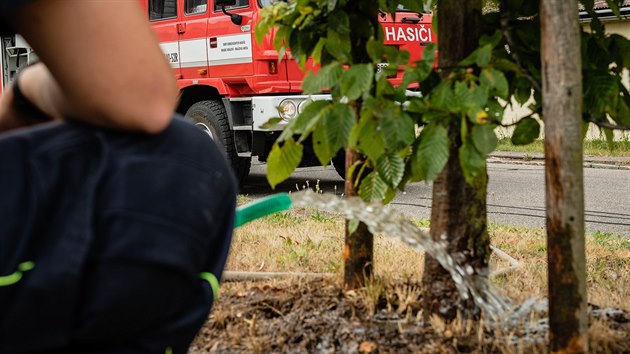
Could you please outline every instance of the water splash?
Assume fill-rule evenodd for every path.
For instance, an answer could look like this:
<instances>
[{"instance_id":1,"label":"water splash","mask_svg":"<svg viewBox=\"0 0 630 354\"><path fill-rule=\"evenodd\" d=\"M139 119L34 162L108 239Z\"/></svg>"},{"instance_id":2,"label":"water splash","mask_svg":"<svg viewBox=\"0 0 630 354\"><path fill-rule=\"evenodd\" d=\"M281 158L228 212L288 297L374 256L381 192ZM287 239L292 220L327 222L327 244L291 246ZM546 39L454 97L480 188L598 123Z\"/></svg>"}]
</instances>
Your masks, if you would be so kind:
<instances>
[{"instance_id":1,"label":"water splash","mask_svg":"<svg viewBox=\"0 0 630 354\"><path fill-rule=\"evenodd\" d=\"M447 247L446 237L441 241L435 241L428 233L423 231L410 221L402 216L394 208L385 208L379 204L367 204L357 197L348 197L341 199L337 196L329 194L317 193L310 190L305 190L291 194L293 207L315 208L341 214L348 219L356 219L364 222L372 233L397 238L418 251L425 251L438 261L450 274L463 300L468 300L471 296L474 303L487 314L491 314L498 319L514 319L514 315L522 316L522 306L517 313L510 300L494 291L484 275L475 274L472 266L458 263L453 255L448 252Z\"/></svg>"}]
</instances>

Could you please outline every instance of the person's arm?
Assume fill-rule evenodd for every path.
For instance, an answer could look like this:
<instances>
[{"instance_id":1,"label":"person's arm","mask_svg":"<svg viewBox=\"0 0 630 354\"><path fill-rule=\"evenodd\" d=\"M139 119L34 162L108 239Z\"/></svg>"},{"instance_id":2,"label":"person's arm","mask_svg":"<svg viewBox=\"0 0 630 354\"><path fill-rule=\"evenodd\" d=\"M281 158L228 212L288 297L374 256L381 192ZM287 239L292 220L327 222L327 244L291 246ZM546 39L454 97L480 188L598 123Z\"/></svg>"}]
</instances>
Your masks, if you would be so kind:
<instances>
[{"instance_id":1,"label":"person's arm","mask_svg":"<svg viewBox=\"0 0 630 354\"><path fill-rule=\"evenodd\" d=\"M37 0L19 9L9 21L14 30L21 34L32 47L44 65L37 65L24 69L19 78L19 86L25 97L50 116L57 119L68 117L96 125L117 129L156 133L164 129L169 123L177 101L177 88L174 76L158 44L157 39L143 15L140 5L134 0L87 1L83 0Z\"/></svg>"}]
</instances>

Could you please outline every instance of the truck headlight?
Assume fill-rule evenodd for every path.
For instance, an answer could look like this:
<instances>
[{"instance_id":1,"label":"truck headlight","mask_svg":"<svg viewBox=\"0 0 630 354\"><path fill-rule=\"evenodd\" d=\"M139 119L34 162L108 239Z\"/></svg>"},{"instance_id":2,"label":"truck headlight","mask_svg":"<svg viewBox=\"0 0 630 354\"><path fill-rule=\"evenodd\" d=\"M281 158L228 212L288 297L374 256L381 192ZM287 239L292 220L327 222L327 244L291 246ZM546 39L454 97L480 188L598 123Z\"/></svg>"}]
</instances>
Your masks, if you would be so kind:
<instances>
[{"instance_id":1,"label":"truck headlight","mask_svg":"<svg viewBox=\"0 0 630 354\"><path fill-rule=\"evenodd\" d=\"M289 120L294 118L297 114L297 107L296 103L292 100L288 99L286 99L282 101L278 107L278 111L281 118L285 120Z\"/></svg>"}]
</instances>

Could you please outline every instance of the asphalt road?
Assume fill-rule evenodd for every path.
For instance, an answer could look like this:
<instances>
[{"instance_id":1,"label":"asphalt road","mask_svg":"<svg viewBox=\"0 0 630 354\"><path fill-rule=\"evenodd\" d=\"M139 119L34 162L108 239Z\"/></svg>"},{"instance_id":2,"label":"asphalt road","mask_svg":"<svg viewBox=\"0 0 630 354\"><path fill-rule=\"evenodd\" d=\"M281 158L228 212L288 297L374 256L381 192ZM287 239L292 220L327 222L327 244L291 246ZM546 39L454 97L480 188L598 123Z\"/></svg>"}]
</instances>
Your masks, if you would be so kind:
<instances>
[{"instance_id":1,"label":"asphalt road","mask_svg":"<svg viewBox=\"0 0 630 354\"><path fill-rule=\"evenodd\" d=\"M505 225L524 226L545 228L544 168L540 163L524 164L497 160L488 164L489 181L488 190L488 214L491 221ZM584 168L585 190L585 219L587 232L610 232L630 237L630 169ZM254 163L249 177L242 189L242 193L254 198L260 197L276 192L294 191L306 188L319 189L325 192L341 195L343 191L343 181L332 167L312 167L299 169L286 181L272 191L265 180L265 164ZM432 186L426 183L415 183L408 185L406 193L399 193L391 204L407 216L420 218L429 218L430 213Z\"/></svg>"}]
</instances>

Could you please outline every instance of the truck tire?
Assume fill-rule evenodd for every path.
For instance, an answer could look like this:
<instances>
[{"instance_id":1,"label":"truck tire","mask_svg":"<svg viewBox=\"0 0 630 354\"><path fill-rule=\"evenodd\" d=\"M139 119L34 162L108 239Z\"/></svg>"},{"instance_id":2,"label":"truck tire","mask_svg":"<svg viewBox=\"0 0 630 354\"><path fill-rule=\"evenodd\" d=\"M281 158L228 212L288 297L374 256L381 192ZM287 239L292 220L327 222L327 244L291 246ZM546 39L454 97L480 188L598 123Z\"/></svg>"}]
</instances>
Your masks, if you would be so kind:
<instances>
[{"instance_id":1,"label":"truck tire","mask_svg":"<svg viewBox=\"0 0 630 354\"><path fill-rule=\"evenodd\" d=\"M197 126L208 134L210 138L221 147L224 152L226 157L230 162L239 185L242 185L249 173L251 165L251 157L238 157L234 141L233 134L230 127L225 107L221 101L209 100L198 102L192 105L185 114L186 119Z\"/></svg>"}]
</instances>

